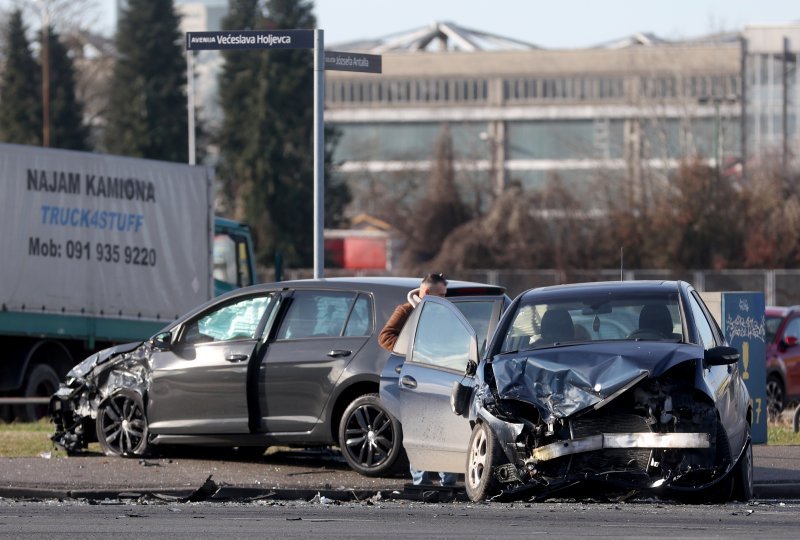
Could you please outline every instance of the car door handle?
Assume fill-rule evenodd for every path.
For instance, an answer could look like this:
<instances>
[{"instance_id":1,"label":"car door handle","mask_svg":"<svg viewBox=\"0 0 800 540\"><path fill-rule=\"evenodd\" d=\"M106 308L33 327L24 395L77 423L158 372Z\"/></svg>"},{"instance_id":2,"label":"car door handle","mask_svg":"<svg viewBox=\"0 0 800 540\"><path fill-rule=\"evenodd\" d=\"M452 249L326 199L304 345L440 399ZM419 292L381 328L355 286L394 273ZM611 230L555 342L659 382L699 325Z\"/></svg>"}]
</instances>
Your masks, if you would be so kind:
<instances>
[{"instance_id":1,"label":"car door handle","mask_svg":"<svg viewBox=\"0 0 800 540\"><path fill-rule=\"evenodd\" d=\"M346 357L350 355L352 351L348 350L331 350L327 355L331 357Z\"/></svg>"},{"instance_id":2,"label":"car door handle","mask_svg":"<svg viewBox=\"0 0 800 540\"><path fill-rule=\"evenodd\" d=\"M412 389L417 387L417 382L414 378L407 375L405 375L399 380L402 385Z\"/></svg>"},{"instance_id":3,"label":"car door handle","mask_svg":"<svg viewBox=\"0 0 800 540\"><path fill-rule=\"evenodd\" d=\"M230 353L225 356L226 361L231 362L240 362L248 360L249 356L245 354L232 354Z\"/></svg>"}]
</instances>

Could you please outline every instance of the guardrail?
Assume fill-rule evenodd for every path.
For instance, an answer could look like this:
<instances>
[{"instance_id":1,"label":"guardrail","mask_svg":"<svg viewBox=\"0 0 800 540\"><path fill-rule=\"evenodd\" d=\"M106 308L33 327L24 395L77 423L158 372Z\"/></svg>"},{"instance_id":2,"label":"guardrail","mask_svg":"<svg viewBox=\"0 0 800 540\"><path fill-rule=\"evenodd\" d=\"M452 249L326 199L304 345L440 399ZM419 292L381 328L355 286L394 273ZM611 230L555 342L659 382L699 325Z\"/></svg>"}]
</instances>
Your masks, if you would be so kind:
<instances>
[{"instance_id":1,"label":"guardrail","mask_svg":"<svg viewBox=\"0 0 800 540\"><path fill-rule=\"evenodd\" d=\"M2 397L0 400L0 405L27 405L31 404L35 405L44 404L44 405L49 404L51 398L47 397Z\"/></svg>"}]
</instances>

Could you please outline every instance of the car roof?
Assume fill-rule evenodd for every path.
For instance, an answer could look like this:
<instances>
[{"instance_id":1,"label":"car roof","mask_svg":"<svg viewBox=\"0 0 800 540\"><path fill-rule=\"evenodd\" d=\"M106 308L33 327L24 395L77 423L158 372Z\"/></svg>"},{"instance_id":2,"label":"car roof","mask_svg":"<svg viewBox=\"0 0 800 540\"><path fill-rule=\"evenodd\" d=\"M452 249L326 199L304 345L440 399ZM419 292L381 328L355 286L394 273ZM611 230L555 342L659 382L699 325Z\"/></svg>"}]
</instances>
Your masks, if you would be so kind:
<instances>
[{"instance_id":1,"label":"car roof","mask_svg":"<svg viewBox=\"0 0 800 540\"><path fill-rule=\"evenodd\" d=\"M613 281L577 283L540 287L527 290L522 297L552 297L568 294L578 293L595 294L627 292L631 293L678 292L684 282L667 280L633 280L629 281Z\"/></svg>"},{"instance_id":2,"label":"car roof","mask_svg":"<svg viewBox=\"0 0 800 540\"><path fill-rule=\"evenodd\" d=\"M773 317L786 317L790 313L794 311L800 310L800 306L769 306L765 307L765 315Z\"/></svg>"},{"instance_id":3,"label":"car roof","mask_svg":"<svg viewBox=\"0 0 800 540\"><path fill-rule=\"evenodd\" d=\"M338 277L334 278L305 279L263 283L240 289L239 293L288 288L317 288L321 287L336 289L359 289L374 290L383 288L394 289L401 289L406 292L418 288L421 280L413 277ZM448 280L448 296L481 295L502 295L506 292L504 287L482 283L457 280Z\"/></svg>"}]
</instances>

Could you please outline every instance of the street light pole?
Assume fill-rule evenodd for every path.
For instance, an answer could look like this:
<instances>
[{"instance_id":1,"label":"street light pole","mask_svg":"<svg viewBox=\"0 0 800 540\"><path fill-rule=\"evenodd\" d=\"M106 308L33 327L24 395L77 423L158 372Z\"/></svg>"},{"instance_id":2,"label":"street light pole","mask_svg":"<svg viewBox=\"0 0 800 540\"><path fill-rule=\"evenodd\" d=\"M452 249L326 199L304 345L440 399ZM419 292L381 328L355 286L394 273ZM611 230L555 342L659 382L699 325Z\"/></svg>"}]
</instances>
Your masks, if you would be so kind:
<instances>
[{"instance_id":1,"label":"street light pole","mask_svg":"<svg viewBox=\"0 0 800 540\"><path fill-rule=\"evenodd\" d=\"M51 132L50 119L50 73L49 50L49 27L50 21L47 0L38 0L42 15L42 47L41 51L42 87L42 145L45 147L50 147Z\"/></svg>"}]
</instances>

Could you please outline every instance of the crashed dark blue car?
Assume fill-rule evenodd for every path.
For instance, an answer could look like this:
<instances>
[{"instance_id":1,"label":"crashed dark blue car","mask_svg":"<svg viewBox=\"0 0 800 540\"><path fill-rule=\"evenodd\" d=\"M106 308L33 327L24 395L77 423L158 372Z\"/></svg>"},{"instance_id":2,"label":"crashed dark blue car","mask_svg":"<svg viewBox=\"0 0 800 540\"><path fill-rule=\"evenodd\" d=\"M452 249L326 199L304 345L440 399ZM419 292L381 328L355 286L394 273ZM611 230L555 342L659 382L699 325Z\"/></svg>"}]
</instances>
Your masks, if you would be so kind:
<instances>
[{"instance_id":1,"label":"crashed dark blue car","mask_svg":"<svg viewBox=\"0 0 800 540\"><path fill-rule=\"evenodd\" d=\"M738 352L727 345L719 328L697 292L687 283L642 281L579 284L532 289L519 296L506 311L488 344L482 344L465 318L445 300L427 296L411 316L382 375L381 399L402 424L405 448L413 468L464 473L467 492L471 500L528 498L541 499L577 491L606 494L647 492L699 502L752 498L751 403L740 373Z\"/></svg>"}]
</instances>

